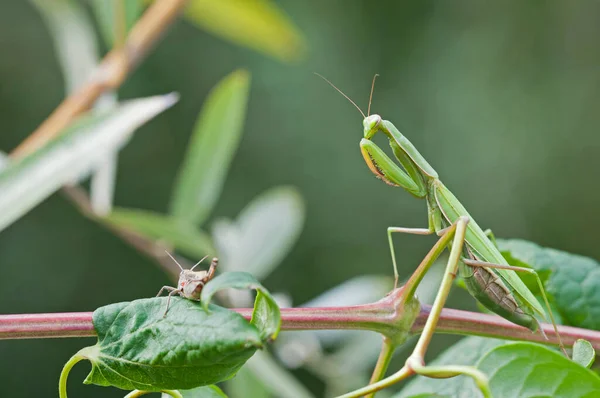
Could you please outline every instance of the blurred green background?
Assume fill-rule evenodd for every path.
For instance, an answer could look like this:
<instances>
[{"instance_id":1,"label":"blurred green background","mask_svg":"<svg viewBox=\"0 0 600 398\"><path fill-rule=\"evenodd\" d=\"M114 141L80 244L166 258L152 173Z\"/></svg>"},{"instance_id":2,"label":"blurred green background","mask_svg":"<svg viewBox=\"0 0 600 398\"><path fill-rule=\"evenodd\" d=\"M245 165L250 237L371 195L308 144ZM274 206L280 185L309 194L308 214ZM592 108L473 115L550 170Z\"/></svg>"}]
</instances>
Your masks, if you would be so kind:
<instances>
[{"instance_id":1,"label":"blurred green background","mask_svg":"<svg viewBox=\"0 0 600 398\"><path fill-rule=\"evenodd\" d=\"M238 67L245 67L253 74L246 129L214 217L235 215L250 200L265 189L282 184L298 186L307 204L306 226L295 249L265 282L268 289L289 292L297 305L352 277L366 273L392 275L385 230L390 225L425 227L426 203L376 180L364 164L357 147L362 133L361 116L348 102L312 73L317 71L329 78L361 106L366 107L372 75L379 72L372 109L394 123L419 149L482 227L491 227L498 237L523 238L548 246L600 259L597 231L600 192L594 171L600 169L600 111L599 3L592 1L571 2L385 1L284 1L277 2L307 38L308 51L305 60L288 65L219 39L180 19L118 93L123 99L177 91L181 102L143 127L120 155L115 204L164 212L193 125L204 98L218 80ZM169 279L158 267L103 228L83 217L58 193L0 234L0 313L91 311L104 304L153 296ZM64 83L48 31L36 9L27 1L3 0L0 11L0 150L11 151L54 109L64 96ZM59 371L70 355L94 339L0 341L0 387L14 398L55 395ZM403 276L408 276L434 239L404 236L396 238ZM78 365L71 374L70 392L87 396L123 396L118 390L79 385L90 365ZM475 309L473 299L456 289L448 305L458 308ZM300 375L318 395L321 385L302 371ZM437 350L456 339L444 336L435 338Z\"/></svg>"}]
</instances>

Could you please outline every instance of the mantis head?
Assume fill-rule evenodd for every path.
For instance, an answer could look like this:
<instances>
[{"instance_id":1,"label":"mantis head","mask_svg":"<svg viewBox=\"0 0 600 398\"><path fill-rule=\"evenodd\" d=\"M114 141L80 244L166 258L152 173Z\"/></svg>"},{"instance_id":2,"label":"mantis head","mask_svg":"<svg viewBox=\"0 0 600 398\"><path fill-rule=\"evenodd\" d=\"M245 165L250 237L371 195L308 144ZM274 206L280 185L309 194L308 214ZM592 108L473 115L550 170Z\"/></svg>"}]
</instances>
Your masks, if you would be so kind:
<instances>
[{"instance_id":1,"label":"mantis head","mask_svg":"<svg viewBox=\"0 0 600 398\"><path fill-rule=\"evenodd\" d=\"M376 114L372 114L364 118L363 122L364 132L364 138L370 140L375 134L379 129L382 119L380 115Z\"/></svg>"}]
</instances>

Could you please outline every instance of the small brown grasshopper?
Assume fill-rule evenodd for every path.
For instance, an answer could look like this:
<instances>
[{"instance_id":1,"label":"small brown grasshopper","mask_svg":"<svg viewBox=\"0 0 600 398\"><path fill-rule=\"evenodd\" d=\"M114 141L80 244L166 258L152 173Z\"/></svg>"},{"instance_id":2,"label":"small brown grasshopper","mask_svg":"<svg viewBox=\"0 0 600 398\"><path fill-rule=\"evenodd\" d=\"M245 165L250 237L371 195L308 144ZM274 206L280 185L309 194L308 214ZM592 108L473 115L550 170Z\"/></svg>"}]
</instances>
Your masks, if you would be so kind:
<instances>
[{"instance_id":1,"label":"small brown grasshopper","mask_svg":"<svg viewBox=\"0 0 600 398\"><path fill-rule=\"evenodd\" d=\"M208 271L192 271L209 256L208 255L203 258L189 270L185 270L168 251L167 254L178 265L181 270L177 286L177 288L169 286L163 286L158 293L157 297L161 295L164 290L169 291L167 303L163 318L166 317L169 308L171 296L177 294L185 298L196 301L200 301L201 292L205 284L213 278L218 264L218 260L215 256L212 260L210 267Z\"/></svg>"}]
</instances>

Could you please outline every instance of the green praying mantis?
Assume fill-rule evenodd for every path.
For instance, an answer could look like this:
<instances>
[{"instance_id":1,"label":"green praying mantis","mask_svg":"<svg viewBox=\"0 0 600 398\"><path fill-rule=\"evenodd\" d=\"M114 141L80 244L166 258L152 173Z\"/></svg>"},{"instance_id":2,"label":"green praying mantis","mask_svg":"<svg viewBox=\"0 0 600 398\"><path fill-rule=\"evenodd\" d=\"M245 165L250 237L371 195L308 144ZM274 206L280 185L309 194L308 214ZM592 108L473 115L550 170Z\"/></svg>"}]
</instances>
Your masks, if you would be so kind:
<instances>
[{"instance_id":1,"label":"green praying mantis","mask_svg":"<svg viewBox=\"0 0 600 398\"><path fill-rule=\"evenodd\" d=\"M545 312L538 300L515 272L526 272L534 275L538 284L561 348L566 353L540 278L534 270L510 266L497 248L491 232L485 232L473 219L462 204L442 182L437 173L410 141L389 121L376 114L369 114L376 75L373 80L367 115L352 100L325 78L319 75L354 105L363 116L363 138L360 142L360 149L366 164L376 177L389 185L402 188L417 198L426 200L428 212L428 228L389 227L387 231L393 266L396 286L399 281L392 235L398 233L424 235L437 234L440 238L404 287L410 286L411 294L438 256L448 247L450 253L444 277L423 331L413 352L402 369L393 375L383 380L372 379L369 386L343 396L349 398L373 393L415 373L430 377L443 378L464 374L473 377L485 396L491 396L486 377L475 368L460 366L433 367L424 365L424 356L455 277L459 272L470 294L489 310L514 323L544 334L537 317L545 318ZM400 165L396 164L372 139L379 131L386 135L394 156Z\"/></svg>"}]
</instances>

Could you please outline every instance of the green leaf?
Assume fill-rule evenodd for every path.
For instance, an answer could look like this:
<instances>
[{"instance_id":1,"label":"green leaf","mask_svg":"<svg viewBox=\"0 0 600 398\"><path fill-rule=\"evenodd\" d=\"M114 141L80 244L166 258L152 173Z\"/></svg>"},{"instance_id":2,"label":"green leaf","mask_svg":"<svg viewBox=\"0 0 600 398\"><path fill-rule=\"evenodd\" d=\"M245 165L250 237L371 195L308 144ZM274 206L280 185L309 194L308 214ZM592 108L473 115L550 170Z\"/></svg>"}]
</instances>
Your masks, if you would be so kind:
<instances>
[{"instance_id":1,"label":"green leaf","mask_svg":"<svg viewBox=\"0 0 600 398\"><path fill-rule=\"evenodd\" d=\"M248 366L244 366L236 375L236 376L228 381L226 385L227 390L232 397L246 397L244 396L255 398L271 398L271 395L266 387L248 368Z\"/></svg>"},{"instance_id":2,"label":"green leaf","mask_svg":"<svg viewBox=\"0 0 600 398\"><path fill-rule=\"evenodd\" d=\"M130 390L158 391L169 389L188 389L216 383L233 377L243 364L263 345L258 330L240 315L227 309L211 304L210 313L202 310L199 303L178 297L173 297L166 317L163 317L167 302L167 297L161 297L114 304L99 308L93 313L93 322L98 335L98 343L79 352L92 362L92 370L84 382Z\"/></svg>"},{"instance_id":3,"label":"green leaf","mask_svg":"<svg viewBox=\"0 0 600 398\"><path fill-rule=\"evenodd\" d=\"M124 0L120 1L108 0L92 0L91 2L98 24L106 45L110 48L115 45L115 35L117 23L123 25L118 28L123 30L124 37L127 34L139 18L143 10L143 2L139 0ZM120 9L115 9L115 5L119 5Z\"/></svg>"},{"instance_id":4,"label":"green leaf","mask_svg":"<svg viewBox=\"0 0 600 398\"><path fill-rule=\"evenodd\" d=\"M302 229L305 215L303 199L296 189L291 187L278 187L262 193L243 209L237 219L233 221L222 219L213 224L213 236L223 267L229 271L246 271L252 274L258 279L263 279L280 263L296 241Z\"/></svg>"},{"instance_id":5,"label":"green leaf","mask_svg":"<svg viewBox=\"0 0 600 398\"><path fill-rule=\"evenodd\" d=\"M292 374L273 358L269 352L259 351L247 363L242 370L253 375L252 382L250 375L245 376L247 384L253 383L253 392L245 394L236 394L232 392L231 395L235 397L241 396L258 397L264 395L278 397L313 398L313 394L298 380ZM237 377L228 382L233 384ZM266 393L270 390L270 394Z\"/></svg>"},{"instance_id":6,"label":"green leaf","mask_svg":"<svg viewBox=\"0 0 600 398\"><path fill-rule=\"evenodd\" d=\"M596 354L594 349L591 343L586 340L582 339L577 339L573 347L573 351L572 360L582 366L586 368L590 368L595 360Z\"/></svg>"},{"instance_id":7,"label":"green leaf","mask_svg":"<svg viewBox=\"0 0 600 398\"><path fill-rule=\"evenodd\" d=\"M460 376L448 379L434 379L421 376L416 376L397 394L393 398L406 398L421 394L437 394L444 396L467 398L481 398L481 393L471 378L467 376ZM441 365L461 365L474 366L481 357L492 349L507 343L505 341L474 336L470 336L464 338L446 350L433 361L428 361L428 365L440 366Z\"/></svg>"},{"instance_id":8,"label":"green leaf","mask_svg":"<svg viewBox=\"0 0 600 398\"><path fill-rule=\"evenodd\" d=\"M210 237L204 232L190 225L181 224L171 217L149 211L134 209L127 209L121 208L115 210L109 215L103 219L109 223L121 228L126 228L146 237L155 240L161 240L171 245L192 258L200 258L206 255L215 255L215 250L212 245Z\"/></svg>"},{"instance_id":9,"label":"green leaf","mask_svg":"<svg viewBox=\"0 0 600 398\"><path fill-rule=\"evenodd\" d=\"M286 62L295 61L303 58L306 50L305 40L300 32L283 12L271 0L191 0L187 9L186 16L189 21L206 30L239 45L247 47Z\"/></svg>"},{"instance_id":10,"label":"green leaf","mask_svg":"<svg viewBox=\"0 0 600 398\"><path fill-rule=\"evenodd\" d=\"M228 288L243 289L252 289L257 291L251 323L257 327L261 332L261 336L263 340L273 340L276 338L281 326L281 317L279 307L271 295L251 274L244 272L228 272L218 276L212 280L202 289L201 296L202 305L207 311L210 302L215 293L220 290Z\"/></svg>"},{"instance_id":11,"label":"green leaf","mask_svg":"<svg viewBox=\"0 0 600 398\"><path fill-rule=\"evenodd\" d=\"M147 121L174 104L178 98L173 95L166 95L128 101L107 112L100 112L80 118L74 125L61 135L32 154L4 168L0 174L0 230L2 230L64 185L84 178L100 163L104 161L108 154L115 153L123 147L136 129Z\"/></svg>"},{"instance_id":12,"label":"green leaf","mask_svg":"<svg viewBox=\"0 0 600 398\"><path fill-rule=\"evenodd\" d=\"M498 240L500 249L511 265L530 266L545 277L544 285L547 292L551 297L552 303L563 320L563 324L591 329L600 330L600 263L590 258L553 249L541 247L533 243L521 240Z\"/></svg>"},{"instance_id":13,"label":"green leaf","mask_svg":"<svg viewBox=\"0 0 600 398\"><path fill-rule=\"evenodd\" d=\"M248 72L241 70L237 70L226 77L212 90L205 102L195 126L186 156L180 169L171 200L170 213L182 223L201 225L209 216L220 195L231 161L240 141L246 112L250 80Z\"/></svg>"},{"instance_id":14,"label":"green leaf","mask_svg":"<svg viewBox=\"0 0 600 398\"><path fill-rule=\"evenodd\" d=\"M181 390L179 391L184 398L228 398L226 394L218 387L214 385L210 385L196 388L191 390ZM245 369L242 367L234 379L236 379L240 373ZM162 398L169 398L165 393Z\"/></svg>"},{"instance_id":15,"label":"green leaf","mask_svg":"<svg viewBox=\"0 0 600 398\"><path fill-rule=\"evenodd\" d=\"M525 343L513 343L497 347L483 357L478 364L478 368L490 377L490 387L495 397L518 397L522 398L535 397L567 397L588 398L597 397L600 390L600 377L593 372L575 363L557 352L537 344Z\"/></svg>"},{"instance_id":16,"label":"green leaf","mask_svg":"<svg viewBox=\"0 0 600 398\"><path fill-rule=\"evenodd\" d=\"M423 393L425 394L420 394L409 397L410 398L451 398L451 397L447 395L443 395L432 393Z\"/></svg>"},{"instance_id":17,"label":"green leaf","mask_svg":"<svg viewBox=\"0 0 600 398\"><path fill-rule=\"evenodd\" d=\"M71 0L35 0L31 2L37 8L49 29L53 41L57 59L61 67L65 83L66 92L70 93L79 88L87 81L98 63L99 52L93 24L86 12L85 7L77 1ZM114 2L103 0L106 4Z\"/></svg>"}]
</instances>

